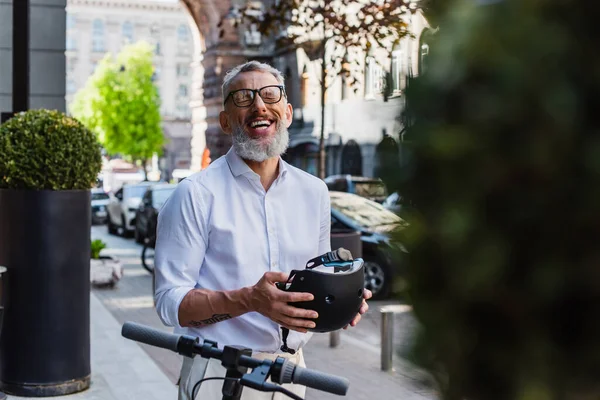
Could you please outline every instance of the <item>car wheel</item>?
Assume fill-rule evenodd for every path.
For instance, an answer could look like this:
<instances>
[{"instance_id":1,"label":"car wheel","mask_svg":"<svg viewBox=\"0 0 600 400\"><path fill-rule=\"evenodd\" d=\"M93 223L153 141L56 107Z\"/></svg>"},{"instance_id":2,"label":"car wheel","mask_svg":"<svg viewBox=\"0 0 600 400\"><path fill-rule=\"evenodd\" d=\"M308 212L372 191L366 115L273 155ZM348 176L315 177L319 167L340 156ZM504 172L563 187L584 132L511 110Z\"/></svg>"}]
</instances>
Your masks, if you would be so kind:
<instances>
[{"instance_id":1,"label":"car wheel","mask_svg":"<svg viewBox=\"0 0 600 400\"><path fill-rule=\"evenodd\" d=\"M115 225L113 223L110 214L107 214L107 223L108 233L113 235L117 234L117 230Z\"/></svg>"},{"instance_id":2,"label":"car wheel","mask_svg":"<svg viewBox=\"0 0 600 400\"><path fill-rule=\"evenodd\" d=\"M365 288L371 291L373 295L373 299L385 299L390 296L391 288L391 277L387 265L383 264L378 258L365 255L364 272L365 270Z\"/></svg>"},{"instance_id":3,"label":"car wheel","mask_svg":"<svg viewBox=\"0 0 600 400\"><path fill-rule=\"evenodd\" d=\"M122 214L121 219L121 225L116 227L118 235L124 237L126 236L126 229L125 218Z\"/></svg>"}]
</instances>

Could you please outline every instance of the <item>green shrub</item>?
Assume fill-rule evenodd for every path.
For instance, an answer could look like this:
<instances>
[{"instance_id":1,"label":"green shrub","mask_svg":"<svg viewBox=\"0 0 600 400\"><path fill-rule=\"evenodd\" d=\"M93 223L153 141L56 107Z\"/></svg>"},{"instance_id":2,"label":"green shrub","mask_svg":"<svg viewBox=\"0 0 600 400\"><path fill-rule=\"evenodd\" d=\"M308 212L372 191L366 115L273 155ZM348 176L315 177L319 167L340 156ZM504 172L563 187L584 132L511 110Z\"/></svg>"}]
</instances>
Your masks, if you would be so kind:
<instances>
[{"instance_id":1,"label":"green shrub","mask_svg":"<svg viewBox=\"0 0 600 400\"><path fill-rule=\"evenodd\" d=\"M106 244L101 240L100 239L96 239L96 240L91 241L91 258L94 259L99 259L99 255L101 251L105 248L106 248Z\"/></svg>"},{"instance_id":2,"label":"green shrub","mask_svg":"<svg viewBox=\"0 0 600 400\"><path fill-rule=\"evenodd\" d=\"M57 190L89 189L96 180L102 166L100 146L94 134L76 120L57 111L43 110L31 110L17 115L0 126L0 188L18 189Z\"/></svg>"},{"instance_id":3,"label":"green shrub","mask_svg":"<svg viewBox=\"0 0 600 400\"><path fill-rule=\"evenodd\" d=\"M401 193L411 200L417 211L409 218L410 228L396 235L409 248L408 295L421 326L414 357L436 375L445 400L497 400L600 399L600 188L600 63L596 3L547 0L504 0L488 6L476 6L484 1L453 1L452 11L441 23L437 41L432 47L426 74L412 81L407 93L411 122L408 165L396 176Z\"/></svg>"}]
</instances>

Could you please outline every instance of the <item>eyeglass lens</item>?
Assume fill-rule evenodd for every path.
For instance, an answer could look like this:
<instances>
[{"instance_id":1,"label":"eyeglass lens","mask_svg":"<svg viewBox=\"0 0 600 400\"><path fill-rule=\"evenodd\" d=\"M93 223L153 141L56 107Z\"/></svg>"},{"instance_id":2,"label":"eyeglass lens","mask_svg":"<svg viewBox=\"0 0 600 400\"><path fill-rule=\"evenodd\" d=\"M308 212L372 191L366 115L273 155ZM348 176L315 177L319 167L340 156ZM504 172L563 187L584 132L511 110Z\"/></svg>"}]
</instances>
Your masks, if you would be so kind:
<instances>
[{"instance_id":1,"label":"eyeglass lens","mask_svg":"<svg viewBox=\"0 0 600 400\"><path fill-rule=\"evenodd\" d=\"M272 104L281 101L282 91L281 87L277 86L266 86L268 87L261 88L258 92L263 101L268 104ZM242 107L251 105L254 101L255 91L248 89L244 89L236 91L232 95L233 100L236 105Z\"/></svg>"}]
</instances>

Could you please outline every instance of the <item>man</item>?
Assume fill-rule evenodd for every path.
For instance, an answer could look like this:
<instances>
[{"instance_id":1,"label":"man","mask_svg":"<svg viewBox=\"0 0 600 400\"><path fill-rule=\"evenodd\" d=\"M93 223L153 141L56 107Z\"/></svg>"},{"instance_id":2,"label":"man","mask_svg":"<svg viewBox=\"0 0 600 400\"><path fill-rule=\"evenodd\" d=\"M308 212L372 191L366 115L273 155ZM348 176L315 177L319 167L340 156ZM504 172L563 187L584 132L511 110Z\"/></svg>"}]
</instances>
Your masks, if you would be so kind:
<instances>
[{"instance_id":1,"label":"man","mask_svg":"<svg viewBox=\"0 0 600 400\"><path fill-rule=\"evenodd\" d=\"M314 299L310 293L287 293L276 288L275 283L285 282L291 269L302 269L307 261L330 250L330 206L328 190L323 181L284 162L280 156L286 151L289 139L287 129L292 121L292 107L287 101L282 74L269 65L253 61L236 67L225 76L223 86L224 110L220 115L220 124L224 133L232 135L233 146L225 156L216 160L206 169L183 180L165 204L159 215L155 256L156 270L155 300L158 313L164 324L175 327L176 332L216 341L220 345L240 345L252 349L254 357L273 359L277 356L289 357L295 364L304 365L302 347L311 336L306 330L314 326L315 312L287 304ZM179 399L191 399L194 384L203 377L224 376L225 372L218 360L184 358L179 385ZM206 381L200 387L198 399L220 399L223 381ZM272 399L274 395L244 388L242 399ZM280 351L282 340L280 326L291 329L286 345L295 350L294 355ZM305 387L290 385L288 389L303 397ZM359 314L351 324L355 325L368 307L365 300ZM365 299L371 298L371 292L365 291Z\"/></svg>"}]
</instances>

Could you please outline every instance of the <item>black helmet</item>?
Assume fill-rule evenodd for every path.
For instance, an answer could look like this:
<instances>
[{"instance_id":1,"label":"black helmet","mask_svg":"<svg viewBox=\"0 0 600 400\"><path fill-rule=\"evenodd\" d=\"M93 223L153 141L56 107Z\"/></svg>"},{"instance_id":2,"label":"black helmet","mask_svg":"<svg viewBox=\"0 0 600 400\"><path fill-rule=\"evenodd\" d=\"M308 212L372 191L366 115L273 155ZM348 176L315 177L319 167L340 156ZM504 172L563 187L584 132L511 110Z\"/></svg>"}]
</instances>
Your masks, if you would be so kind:
<instances>
[{"instance_id":1,"label":"black helmet","mask_svg":"<svg viewBox=\"0 0 600 400\"><path fill-rule=\"evenodd\" d=\"M280 289L291 292L308 292L314 294L314 300L307 302L298 302L291 304L296 307L313 310L317 312L319 316L314 321L316 326L308 331L321 333L335 331L342 328L350 323L358 313L363 301L364 281L364 262L362 258L352 259L351 253L343 248L334 251L315 258L309 261L304 270L292 270L288 278L288 282L277 285ZM289 351L285 342L287 335L286 328L284 332L284 348Z\"/></svg>"}]
</instances>

